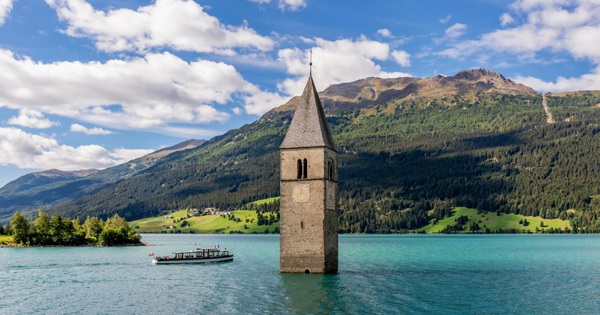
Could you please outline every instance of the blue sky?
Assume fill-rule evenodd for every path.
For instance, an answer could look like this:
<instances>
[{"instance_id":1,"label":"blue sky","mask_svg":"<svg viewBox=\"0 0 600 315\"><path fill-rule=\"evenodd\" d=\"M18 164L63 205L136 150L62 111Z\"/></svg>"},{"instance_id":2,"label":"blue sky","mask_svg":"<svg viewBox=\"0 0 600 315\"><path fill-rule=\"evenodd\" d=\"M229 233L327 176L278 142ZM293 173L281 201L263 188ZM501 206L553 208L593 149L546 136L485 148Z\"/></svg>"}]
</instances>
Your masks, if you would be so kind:
<instances>
[{"instance_id":1,"label":"blue sky","mask_svg":"<svg viewBox=\"0 0 600 315\"><path fill-rule=\"evenodd\" d=\"M231 0L0 0L0 179L0 187L26 173L48 169L73 170L110 167L159 149L189 139L207 139L256 120L262 114L300 93L308 74L309 49L313 51L313 75L320 91L332 84L351 81L370 76L382 77L452 75L462 70L480 67L493 70L539 91L600 89L600 2L592 0L441 0L403 1Z\"/></svg>"}]
</instances>

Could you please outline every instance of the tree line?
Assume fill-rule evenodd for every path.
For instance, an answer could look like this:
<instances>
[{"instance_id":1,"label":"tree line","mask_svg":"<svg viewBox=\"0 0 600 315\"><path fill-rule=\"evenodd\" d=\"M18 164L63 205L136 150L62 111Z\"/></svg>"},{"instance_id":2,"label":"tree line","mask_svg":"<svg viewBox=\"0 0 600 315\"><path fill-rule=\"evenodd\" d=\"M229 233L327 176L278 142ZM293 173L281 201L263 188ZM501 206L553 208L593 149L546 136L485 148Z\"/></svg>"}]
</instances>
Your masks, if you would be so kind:
<instances>
[{"instance_id":1,"label":"tree line","mask_svg":"<svg viewBox=\"0 0 600 315\"><path fill-rule=\"evenodd\" d=\"M96 217L88 216L83 224L79 218L73 219L64 218L56 213L49 218L47 214L40 210L36 219L32 222L28 222L22 214L18 211L14 213L9 223L5 226L0 226L0 234L12 235L15 243L28 246L69 246L92 245L108 246L140 244L140 237L129 226L125 219L116 214L109 218L105 221Z\"/></svg>"}]
</instances>

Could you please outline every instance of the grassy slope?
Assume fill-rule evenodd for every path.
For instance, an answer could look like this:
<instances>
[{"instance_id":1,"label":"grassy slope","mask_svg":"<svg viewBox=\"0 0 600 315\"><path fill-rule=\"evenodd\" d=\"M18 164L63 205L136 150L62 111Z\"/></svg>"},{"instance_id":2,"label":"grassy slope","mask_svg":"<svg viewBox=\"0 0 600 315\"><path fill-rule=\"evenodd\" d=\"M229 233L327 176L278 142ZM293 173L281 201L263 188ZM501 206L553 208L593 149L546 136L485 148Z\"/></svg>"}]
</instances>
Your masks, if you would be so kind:
<instances>
[{"instance_id":1,"label":"grassy slope","mask_svg":"<svg viewBox=\"0 0 600 315\"><path fill-rule=\"evenodd\" d=\"M133 227L139 226L135 230L139 233L159 233L163 231L162 225L174 225L181 231L185 233L190 232L207 234L216 233L228 233L231 231L241 231L245 233L263 233L267 227L271 232L275 228L280 226L278 222L268 226L258 226L256 212L247 210L236 210L233 213L236 218L240 218L242 222L235 222L219 215L212 215L197 217L187 218L189 225L187 228L180 228L181 222L173 223L173 219L165 219L163 216L133 221L129 224ZM461 216L465 216L469 217L469 221L465 226L465 233L469 232L468 227L473 221L479 224L481 233L489 228L492 232L502 229L515 229L535 233L536 227L540 230L551 228L565 229L569 227L569 222L558 219L549 220L538 217L526 216L510 214L502 214L499 216L494 213L478 213L476 209L471 209L462 207L458 207L453 210L452 216L438 221L434 226L432 223L415 231L423 231L426 233L440 233L446 226L455 224L455 219ZM171 213L175 220L185 218L187 212L184 210ZM524 226L518 222L525 219L529 222L529 226ZM252 223L246 223L245 219L254 220ZM545 223L543 228L539 225L542 221ZM248 229L244 229L244 225L248 225ZM165 230L168 232L173 230Z\"/></svg>"},{"instance_id":2,"label":"grassy slope","mask_svg":"<svg viewBox=\"0 0 600 315\"><path fill-rule=\"evenodd\" d=\"M163 230L163 225L175 225L177 229L185 233L189 232L209 234L210 233L228 233L231 231L241 231L245 233L263 233L268 228L271 232L280 226L279 222L269 225L257 226L257 215L255 211L243 210L237 210L233 212L234 216L241 219L241 222L235 222L219 215L210 215L188 218L185 220L190 224L186 227L181 228L181 222L175 223L172 221L185 218L187 211L183 210L169 214L175 219L166 219L162 216L132 221L129 226L136 227L135 231L139 233L159 233L163 231L167 232L174 231L173 229L167 230ZM252 223L246 222L246 218L250 221L254 220ZM244 229L245 224L249 229Z\"/></svg>"},{"instance_id":3,"label":"grassy slope","mask_svg":"<svg viewBox=\"0 0 600 315\"><path fill-rule=\"evenodd\" d=\"M458 207L453 210L452 216L439 221L434 225L430 224L416 231L423 231L427 233L438 233L447 226L455 224L455 219L463 215L469 217L469 221L465 226L464 232L469 232L468 229L469 224L474 221L479 224L482 233L487 228L493 232L500 229L516 229L533 232L538 228L541 230L551 228L549 227L562 229L570 227L568 221L557 219L550 220L539 217L526 216L511 214L502 214L498 216L494 213L484 213L478 214L477 210L462 207ZM519 224L519 220L527 219L530 225L526 226ZM544 222L544 228L540 227L541 220Z\"/></svg>"},{"instance_id":4,"label":"grassy slope","mask_svg":"<svg viewBox=\"0 0 600 315\"><path fill-rule=\"evenodd\" d=\"M273 198L268 198L260 200L255 201L248 204L260 205L272 203L280 199L280 197L271 197Z\"/></svg>"}]
</instances>

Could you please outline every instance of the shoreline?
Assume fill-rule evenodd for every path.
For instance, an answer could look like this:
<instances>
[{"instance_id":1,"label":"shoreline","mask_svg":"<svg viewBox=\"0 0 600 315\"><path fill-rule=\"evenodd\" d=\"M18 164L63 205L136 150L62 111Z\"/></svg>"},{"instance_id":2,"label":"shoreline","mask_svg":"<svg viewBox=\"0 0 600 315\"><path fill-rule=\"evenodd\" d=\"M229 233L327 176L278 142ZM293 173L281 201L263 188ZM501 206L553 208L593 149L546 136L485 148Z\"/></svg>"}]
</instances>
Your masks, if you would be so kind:
<instances>
[{"instance_id":1,"label":"shoreline","mask_svg":"<svg viewBox=\"0 0 600 315\"><path fill-rule=\"evenodd\" d=\"M0 248L49 248L72 247L121 247L144 246L154 246L156 245L146 242L140 241L140 243L134 243L118 245L103 246L99 245L92 244L76 245L71 246L65 245L32 245L12 244L0 244Z\"/></svg>"}]
</instances>

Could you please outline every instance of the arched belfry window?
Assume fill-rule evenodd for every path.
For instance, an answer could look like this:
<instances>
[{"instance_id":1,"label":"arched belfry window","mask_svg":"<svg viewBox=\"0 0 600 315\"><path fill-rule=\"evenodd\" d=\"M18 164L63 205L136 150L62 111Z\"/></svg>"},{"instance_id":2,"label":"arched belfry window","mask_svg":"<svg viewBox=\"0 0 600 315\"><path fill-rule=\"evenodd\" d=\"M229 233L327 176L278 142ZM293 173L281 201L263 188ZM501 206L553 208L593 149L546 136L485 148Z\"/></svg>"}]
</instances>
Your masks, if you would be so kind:
<instances>
[{"instance_id":1,"label":"arched belfry window","mask_svg":"<svg viewBox=\"0 0 600 315\"><path fill-rule=\"evenodd\" d=\"M303 178L305 178L306 180L307 176L307 159L304 159L303 172Z\"/></svg>"},{"instance_id":2,"label":"arched belfry window","mask_svg":"<svg viewBox=\"0 0 600 315\"><path fill-rule=\"evenodd\" d=\"M329 160L328 163L328 167L327 171L328 179L330 180L334 180L335 178L335 169L333 160Z\"/></svg>"},{"instance_id":3,"label":"arched belfry window","mask_svg":"<svg viewBox=\"0 0 600 315\"><path fill-rule=\"evenodd\" d=\"M301 160L302 159L298 159L297 164L297 179L302 179L302 178L306 179L307 177L307 159Z\"/></svg>"}]
</instances>

